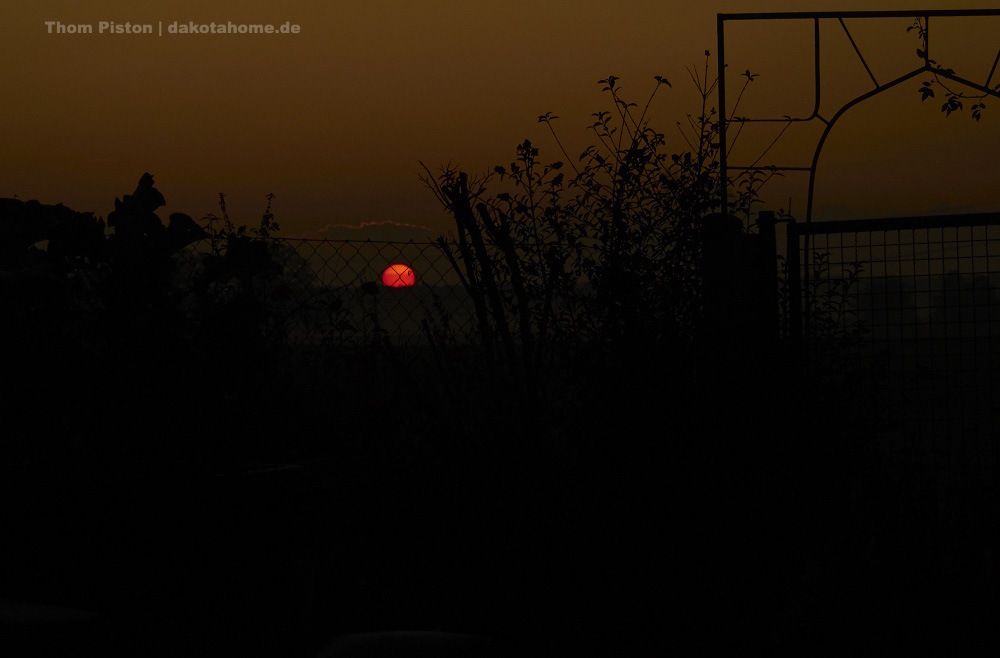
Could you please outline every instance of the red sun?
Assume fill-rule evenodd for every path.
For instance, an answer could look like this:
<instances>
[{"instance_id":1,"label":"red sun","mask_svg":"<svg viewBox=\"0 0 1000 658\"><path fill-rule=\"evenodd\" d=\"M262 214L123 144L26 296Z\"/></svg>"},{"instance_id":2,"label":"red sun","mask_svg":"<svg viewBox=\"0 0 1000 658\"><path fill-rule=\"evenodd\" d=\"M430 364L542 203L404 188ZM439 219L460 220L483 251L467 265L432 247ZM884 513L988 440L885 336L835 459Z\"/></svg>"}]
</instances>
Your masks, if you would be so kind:
<instances>
[{"instance_id":1,"label":"red sun","mask_svg":"<svg viewBox=\"0 0 1000 658\"><path fill-rule=\"evenodd\" d=\"M385 286L393 288L410 287L414 285L416 278L412 268L403 264L393 264L386 268L382 275L382 281Z\"/></svg>"}]
</instances>

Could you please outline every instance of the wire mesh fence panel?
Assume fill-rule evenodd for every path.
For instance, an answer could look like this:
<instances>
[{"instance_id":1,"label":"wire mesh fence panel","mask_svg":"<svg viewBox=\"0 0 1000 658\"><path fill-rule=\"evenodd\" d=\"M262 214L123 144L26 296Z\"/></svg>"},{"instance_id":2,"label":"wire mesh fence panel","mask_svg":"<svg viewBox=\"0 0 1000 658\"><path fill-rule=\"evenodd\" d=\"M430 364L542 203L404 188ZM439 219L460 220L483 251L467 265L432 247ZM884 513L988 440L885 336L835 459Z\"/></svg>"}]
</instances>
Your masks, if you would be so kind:
<instances>
[{"instance_id":1,"label":"wire mesh fence panel","mask_svg":"<svg viewBox=\"0 0 1000 658\"><path fill-rule=\"evenodd\" d=\"M907 451L946 478L966 481L990 476L998 468L997 440L1000 436L1000 251L1000 217L993 215L875 220L868 222L826 222L794 227L801 255L800 288L804 355L814 364L831 364L853 371L853 382L871 407L871 421L896 441L896 449Z\"/></svg>"}]
</instances>

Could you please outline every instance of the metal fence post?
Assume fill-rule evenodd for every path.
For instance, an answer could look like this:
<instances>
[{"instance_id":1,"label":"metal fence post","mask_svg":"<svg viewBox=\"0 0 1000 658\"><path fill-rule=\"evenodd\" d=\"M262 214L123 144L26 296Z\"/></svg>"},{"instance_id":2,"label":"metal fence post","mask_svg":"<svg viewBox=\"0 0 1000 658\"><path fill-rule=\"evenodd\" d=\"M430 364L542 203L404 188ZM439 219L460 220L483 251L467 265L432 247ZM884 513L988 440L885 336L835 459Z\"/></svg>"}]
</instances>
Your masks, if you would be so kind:
<instances>
[{"instance_id":1,"label":"metal fence post","mask_svg":"<svg viewBox=\"0 0 1000 658\"><path fill-rule=\"evenodd\" d=\"M760 211L758 215L758 235L759 247L757 251L761 288L761 305L760 312L762 336L769 344L775 344L780 334L778 307L778 290L776 230L775 232L776 219L774 211Z\"/></svg>"},{"instance_id":2,"label":"metal fence post","mask_svg":"<svg viewBox=\"0 0 1000 658\"><path fill-rule=\"evenodd\" d=\"M742 223L732 216L717 213L708 215L703 219L701 236L703 253L702 270L704 307L705 311L703 337L715 350L735 349L734 342L745 327L737 316L737 308L740 297L737 285L744 272L740 272L741 247L743 242Z\"/></svg>"},{"instance_id":3,"label":"metal fence post","mask_svg":"<svg viewBox=\"0 0 1000 658\"><path fill-rule=\"evenodd\" d=\"M798 226L794 218L790 218L787 224L786 245L786 293L788 297L788 307L787 330L792 349L797 353L801 348L803 335L802 318L802 294L799 235Z\"/></svg>"}]
</instances>

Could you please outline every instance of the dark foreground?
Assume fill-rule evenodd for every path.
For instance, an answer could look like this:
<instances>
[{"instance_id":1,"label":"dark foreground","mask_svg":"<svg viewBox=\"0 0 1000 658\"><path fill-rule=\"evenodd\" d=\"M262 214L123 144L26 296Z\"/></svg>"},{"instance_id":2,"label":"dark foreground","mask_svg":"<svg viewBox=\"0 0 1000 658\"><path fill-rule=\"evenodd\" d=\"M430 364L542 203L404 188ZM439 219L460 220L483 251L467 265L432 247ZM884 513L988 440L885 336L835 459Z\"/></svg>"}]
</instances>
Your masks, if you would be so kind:
<instances>
[{"instance_id":1,"label":"dark foreground","mask_svg":"<svg viewBox=\"0 0 1000 658\"><path fill-rule=\"evenodd\" d=\"M69 386L57 376L39 373L20 390L50 395L34 408L17 407L4 463L0 599L88 612L81 618L20 615L1 605L3 655L316 656L336 637L350 633L403 630L466 633L491 638L485 655L644 655L649 652L897 651L904 647L958 651L996 642L999 559L997 491L988 480L949 487L907 470L907 461L877 452L878 429L845 389L804 382L772 362L722 362L674 355L613 362L582 358L528 395L501 377L490 379L473 363L407 366L374 352L247 366L242 383L129 377L125 363L97 375L94 387Z\"/></svg>"}]
</instances>

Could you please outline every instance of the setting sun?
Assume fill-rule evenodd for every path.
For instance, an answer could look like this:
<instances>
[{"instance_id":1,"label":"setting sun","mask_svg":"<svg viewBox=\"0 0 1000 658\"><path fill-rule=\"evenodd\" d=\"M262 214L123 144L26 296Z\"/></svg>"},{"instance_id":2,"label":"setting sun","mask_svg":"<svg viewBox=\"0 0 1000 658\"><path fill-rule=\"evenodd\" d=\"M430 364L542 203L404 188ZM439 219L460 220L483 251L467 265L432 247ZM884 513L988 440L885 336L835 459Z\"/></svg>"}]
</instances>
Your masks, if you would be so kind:
<instances>
[{"instance_id":1,"label":"setting sun","mask_svg":"<svg viewBox=\"0 0 1000 658\"><path fill-rule=\"evenodd\" d=\"M415 284L415 275L412 268L404 264L392 264L383 271L382 280L385 286L393 288L410 287Z\"/></svg>"}]
</instances>

